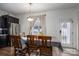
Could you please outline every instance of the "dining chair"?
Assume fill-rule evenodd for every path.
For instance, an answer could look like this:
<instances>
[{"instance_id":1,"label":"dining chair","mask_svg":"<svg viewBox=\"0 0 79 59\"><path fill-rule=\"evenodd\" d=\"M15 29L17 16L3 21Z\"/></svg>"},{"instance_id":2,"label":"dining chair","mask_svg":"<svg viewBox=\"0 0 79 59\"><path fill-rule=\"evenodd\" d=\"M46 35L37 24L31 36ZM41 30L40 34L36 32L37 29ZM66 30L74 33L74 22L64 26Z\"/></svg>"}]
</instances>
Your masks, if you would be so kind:
<instances>
[{"instance_id":1,"label":"dining chair","mask_svg":"<svg viewBox=\"0 0 79 59\"><path fill-rule=\"evenodd\" d=\"M29 52L29 55L31 55L32 53L36 53L34 54L37 55L39 54L38 47L36 44L37 42L37 36L33 35L27 35L27 39L29 50L28 48Z\"/></svg>"},{"instance_id":2,"label":"dining chair","mask_svg":"<svg viewBox=\"0 0 79 59\"><path fill-rule=\"evenodd\" d=\"M21 39L20 36L13 35L9 37L11 38L9 39L12 39L12 45L14 48L14 54L15 56L20 55L25 55L26 51L25 54L23 51L27 49L22 49L22 46L20 40Z\"/></svg>"},{"instance_id":3,"label":"dining chair","mask_svg":"<svg viewBox=\"0 0 79 59\"><path fill-rule=\"evenodd\" d=\"M40 41L40 48L39 46L40 52L40 56L44 56L42 55L47 56L52 56L53 55L52 52L51 40L52 38L51 37L43 36L38 36L38 40Z\"/></svg>"}]
</instances>

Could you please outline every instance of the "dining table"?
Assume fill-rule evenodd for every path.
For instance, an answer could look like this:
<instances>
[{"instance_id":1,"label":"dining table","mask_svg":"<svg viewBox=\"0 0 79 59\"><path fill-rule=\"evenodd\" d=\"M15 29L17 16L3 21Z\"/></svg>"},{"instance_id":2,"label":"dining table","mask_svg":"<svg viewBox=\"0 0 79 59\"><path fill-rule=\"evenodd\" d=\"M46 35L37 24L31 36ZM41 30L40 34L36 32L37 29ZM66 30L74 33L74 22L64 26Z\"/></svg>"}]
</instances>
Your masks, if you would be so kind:
<instances>
[{"instance_id":1,"label":"dining table","mask_svg":"<svg viewBox=\"0 0 79 59\"><path fill-rule=\"evenodd\" d=\"M61 44L61 42L52 41L53 40L52 36L48 36L44 35L46 36L42 35L30 35L31 36L37 37L36 38L34 41L35 45L37 46L41 46L42 44L42 42L40 42L39 37L48 37L49 39L47 42L47 46L51 46L50 45L53 47L56 47L61 51L63 52L63 48ZM27 42L29 41L28 39ZM28 36L30 36L28 35L26 35ZM51 43L50 41L51 40Z\"/></svg>"},{"instance_id":2,"label":"dining table","mask_svg":"<svg viewBox=\"0 0 79 59\"><path fill-rule=\"evenodd\" d=\"M51 40L53 40L52 36L48 36L40 35L36 36L38 35L27 35L26 38L27 36L27 40L25 41L27 41L26 45L29 46L29 41L28 36L33 37L35 37L34 42L35 45L39 47L40 46L42 45L42 41L41 43L39 39L41 38L39 37L44 37L48 38L47 43L46 45L49 46L56 47L63 52L63 48L61 44L61 42L57 42L55 40L55 42ZM11 34L11 36L13 39L10 41L14 41L14 37L14 36L17 37L15 34L13 37Z\"/></svg>"}]
</instances>

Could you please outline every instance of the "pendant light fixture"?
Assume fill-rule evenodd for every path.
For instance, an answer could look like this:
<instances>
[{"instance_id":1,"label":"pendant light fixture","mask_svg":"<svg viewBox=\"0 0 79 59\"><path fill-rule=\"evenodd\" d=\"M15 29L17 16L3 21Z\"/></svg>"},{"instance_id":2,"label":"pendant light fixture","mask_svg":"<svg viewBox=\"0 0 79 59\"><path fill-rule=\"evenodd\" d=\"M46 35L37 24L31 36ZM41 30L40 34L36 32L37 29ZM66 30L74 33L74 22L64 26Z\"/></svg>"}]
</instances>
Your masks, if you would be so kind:
<instances>
[{"instance_id":1,"label":"pendant light fixture","mask_svg":"<svg viewBox=\"0 0 79 59\"><path fill-rule=\"evenodd\" d=\"M32 3L29 3L30 7L30 15L27 20L31 22L34 20L32 16L31 15L31 7Z\"/></svg>"}]
</instances>

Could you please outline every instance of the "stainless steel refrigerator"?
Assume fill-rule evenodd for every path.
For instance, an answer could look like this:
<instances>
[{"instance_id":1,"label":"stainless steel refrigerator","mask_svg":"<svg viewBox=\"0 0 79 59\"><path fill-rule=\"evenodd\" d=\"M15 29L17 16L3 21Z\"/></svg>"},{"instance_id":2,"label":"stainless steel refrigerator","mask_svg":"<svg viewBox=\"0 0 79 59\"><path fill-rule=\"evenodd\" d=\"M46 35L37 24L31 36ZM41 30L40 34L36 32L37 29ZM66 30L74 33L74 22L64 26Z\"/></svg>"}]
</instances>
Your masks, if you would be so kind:
<instances>
[{"instance_id":1,"label":"stainless steel refrigerator","mask_svg":"<svg viewBox=\"0 0 79 59\"><path fill-rule=\"evenodd\" d=\"M20 25L16 23L10 23L10 29L9 27L10 31L9 33L11 34L9 35L19 35L20 33Z\"/></svg>"}]
</instances>

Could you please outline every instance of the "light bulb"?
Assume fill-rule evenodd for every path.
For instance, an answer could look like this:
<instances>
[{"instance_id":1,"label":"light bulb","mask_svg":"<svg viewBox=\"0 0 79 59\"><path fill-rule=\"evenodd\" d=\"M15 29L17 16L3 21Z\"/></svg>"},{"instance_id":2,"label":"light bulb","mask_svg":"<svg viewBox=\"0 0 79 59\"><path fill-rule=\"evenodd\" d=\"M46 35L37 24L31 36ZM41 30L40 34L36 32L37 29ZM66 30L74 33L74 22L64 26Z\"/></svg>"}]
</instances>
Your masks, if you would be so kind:
<instances>
[{"instance_id":1,"label":"light bulb","mask_svg":"<svg viewBox=\"0 0 79 59\"><path fill-rule=\"evenodd\" d=\"M30 17L26 20L31 21L35 20L34 19Z\"/></svg>"}]
</instances>

